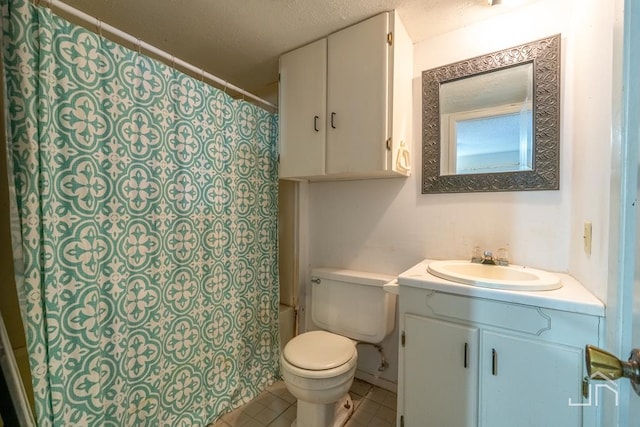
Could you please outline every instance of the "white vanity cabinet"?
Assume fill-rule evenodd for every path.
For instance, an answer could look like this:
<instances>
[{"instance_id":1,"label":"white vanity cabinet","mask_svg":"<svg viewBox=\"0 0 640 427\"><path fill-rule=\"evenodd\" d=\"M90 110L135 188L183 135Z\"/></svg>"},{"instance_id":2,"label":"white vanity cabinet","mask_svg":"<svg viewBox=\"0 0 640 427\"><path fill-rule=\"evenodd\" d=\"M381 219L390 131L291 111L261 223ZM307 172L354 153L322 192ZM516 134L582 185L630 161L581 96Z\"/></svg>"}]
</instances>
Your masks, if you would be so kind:
<instances>
[{"instance_id":1,"label":"white vanity cabinet","mask_svg":"<svg viewBox=\"0 0 640 427\"><path fill-rule=\"evenodd\" d=\"M596 427L598 411L596 391L585 379L584 345L591 342L599 342L600 326L604 308L594 300L584 311L575 304L553 301L553 295L566 295L568 291L543 291L544 297L528 292L513 296L508 292L476 288L452 283L429 275L425 267L424 280L419 280L416 270L399 279L400 344L398 398L398 426L527 427ZM532 295L537 304L528 304L526 297Z\"/></svg>"},{"instance_id":2,"label":"white vanity cabinet","mask_svg":"<svg viewBox=\"0 0 640 427\"><path fill-rule=\"evenodd\" d=\"M279 122L280 179L344 179L410 175L405 168L410 161L408 149L410 145L411 117L412 43L395 12L386 12L332 34L325 38L282 55L280 59Z\"/></svg>"}]
</instances>

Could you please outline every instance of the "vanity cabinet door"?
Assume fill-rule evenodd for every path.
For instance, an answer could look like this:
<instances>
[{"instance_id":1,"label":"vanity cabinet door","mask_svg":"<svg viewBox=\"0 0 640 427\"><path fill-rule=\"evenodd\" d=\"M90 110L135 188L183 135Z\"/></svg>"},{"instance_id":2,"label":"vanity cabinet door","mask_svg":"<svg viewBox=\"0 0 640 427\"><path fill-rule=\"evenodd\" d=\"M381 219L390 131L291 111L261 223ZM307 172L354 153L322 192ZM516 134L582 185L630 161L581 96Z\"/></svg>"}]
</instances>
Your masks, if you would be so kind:
<instances>
[{"instance_id":1,"label":"vanity cabinet door","mask_svg":"<svg viewBox=\"0 0 640 427\"><path fill-rule=\"evenodd\" d=\"M545 342L538 339L504 334L488 331L482 331L482 340L480 382L481 386L480 399L480 427L571 427L583 426L582 386L584 356L581 348Z\"/></svg>"},{"instance_id":2,"label":"vanity cabinet door","mask_svg":"<svg viewBox=\"0 0 640 427\"><path fill-rule=\"evenodd\" d=\"M477 427L478 363L478 328L408 314L404 317L406 342L402 349L404 357L404 379L401 383L404 399L401 410L404 418L404 425L408 427L433 426Z\"/></svg>"},{"instance_id":3,"label":"vanity cabinet door","mask_svg":"<svg viewBox=\"0 0 640 427\"><path fill-rule=\"evenodd\" d=\"M326 110L327 60L327 39L322 39L283 55L280 59L279 112L279 141L280 159L279 172L280 178L291 178L304 176L325 175Z\"/></svg>"},{"instance_id":4,"label":"vanity cabinet door","mask_svg":"<svg viewBox=\"0 0 640 427\"><path fill-rule=\"evenodd\" d=\"M328 36L327 107L328 126L327 131L327 174L358 173L385 170L385 145L388 137L389 85L389 62L390 46L386 39L389 29L389 13L384 13Z\"/></svg>"}]
</instances>

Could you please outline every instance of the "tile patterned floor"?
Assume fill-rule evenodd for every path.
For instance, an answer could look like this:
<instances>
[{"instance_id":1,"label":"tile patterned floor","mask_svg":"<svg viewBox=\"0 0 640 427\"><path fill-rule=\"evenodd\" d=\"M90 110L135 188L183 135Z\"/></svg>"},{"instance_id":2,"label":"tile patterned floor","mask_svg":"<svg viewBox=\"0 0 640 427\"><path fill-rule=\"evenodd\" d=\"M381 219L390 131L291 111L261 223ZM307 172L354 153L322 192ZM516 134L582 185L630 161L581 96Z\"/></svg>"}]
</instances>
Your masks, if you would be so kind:
<instances>
[{"instance_id":1,"label":"tile patterned floor","mask_svg":"<svg viewBox=\"0 0 640 427\"><path fill-rule=\"evenodd\" d=\"M296 416L296 400L288 391L283 382L277 382L259 396L250 402L230 413L223 415L222 418L207 427L289 427ZM355 407L355 411L345 427L395 427L396 411L396 394L372 385L361 380L355 379L350 391Z\"/></svg>"}]
</instances>

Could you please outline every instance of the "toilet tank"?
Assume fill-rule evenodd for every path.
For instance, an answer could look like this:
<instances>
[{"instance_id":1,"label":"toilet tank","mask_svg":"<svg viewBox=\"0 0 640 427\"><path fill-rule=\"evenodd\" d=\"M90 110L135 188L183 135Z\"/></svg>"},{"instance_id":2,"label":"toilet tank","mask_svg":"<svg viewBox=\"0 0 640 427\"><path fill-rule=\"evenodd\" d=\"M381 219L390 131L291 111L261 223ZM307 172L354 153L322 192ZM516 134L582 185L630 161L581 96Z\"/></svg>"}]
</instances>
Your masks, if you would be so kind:
<instances>
[{"instance_id":1,"label":"toilet tank","mask_svg":"<svg viewBox=\"0 0 640 427\"><path fill-rule=\"evenodd\" d=\"M383 285L395 279L395 276L341 269L329 268L314 268L311 273L311 293L312 319L315 325L323 329L360 341L374 343L379 343L393 331L395 322L396 296L383 290Z\"/></svg>"}]
</instances>

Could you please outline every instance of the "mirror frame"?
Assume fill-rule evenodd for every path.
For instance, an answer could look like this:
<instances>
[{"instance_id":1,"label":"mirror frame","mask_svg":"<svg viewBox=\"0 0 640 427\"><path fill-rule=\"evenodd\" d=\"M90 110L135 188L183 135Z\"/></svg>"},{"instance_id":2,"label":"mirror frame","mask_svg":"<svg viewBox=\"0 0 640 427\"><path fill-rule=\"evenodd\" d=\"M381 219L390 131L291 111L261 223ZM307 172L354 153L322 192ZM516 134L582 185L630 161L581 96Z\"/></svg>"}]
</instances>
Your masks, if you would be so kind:
<instances>
[{"instance_id":1,"label":"mirror frame","mask_svg":"<svg viewBox=\"0 0 640 427\"><path fill-rule=\"evenodd\" d=\"M558 34L553 36L492 53L436 68L423 71L422 76L422 194L442 193L488 192L540 190L559 190L560 104L560 70L561 36ZM441 130L440 125L440 106L439 93L441 84L522 64L528 62L533 63L533 141L534 145L533 170L524 171L455 175L440 175Z\"/></svg>"}]
</instances>

